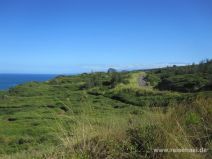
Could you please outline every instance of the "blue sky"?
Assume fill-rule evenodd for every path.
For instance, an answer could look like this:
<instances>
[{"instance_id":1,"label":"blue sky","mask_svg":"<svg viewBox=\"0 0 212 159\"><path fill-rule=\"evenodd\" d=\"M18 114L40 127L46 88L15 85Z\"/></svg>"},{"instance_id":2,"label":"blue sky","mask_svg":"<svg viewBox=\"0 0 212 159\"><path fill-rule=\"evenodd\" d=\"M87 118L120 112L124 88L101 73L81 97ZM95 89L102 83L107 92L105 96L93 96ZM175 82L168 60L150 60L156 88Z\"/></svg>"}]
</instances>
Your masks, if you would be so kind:
<instances>
[{"instance_id":1,"label":"blue sky","mask_svg":"<svg viewBox=\"0 0 212 159\"><path fill-rule=\"evenodd\" d=\"M0 0L0 73L73 73L95 71L103 70L109 67L114 67L120 69L132 69L162 66L169 64L186 64L199 61L206 58L212 58L212 0L17 0Z\"/></svg>"}]
</instances>

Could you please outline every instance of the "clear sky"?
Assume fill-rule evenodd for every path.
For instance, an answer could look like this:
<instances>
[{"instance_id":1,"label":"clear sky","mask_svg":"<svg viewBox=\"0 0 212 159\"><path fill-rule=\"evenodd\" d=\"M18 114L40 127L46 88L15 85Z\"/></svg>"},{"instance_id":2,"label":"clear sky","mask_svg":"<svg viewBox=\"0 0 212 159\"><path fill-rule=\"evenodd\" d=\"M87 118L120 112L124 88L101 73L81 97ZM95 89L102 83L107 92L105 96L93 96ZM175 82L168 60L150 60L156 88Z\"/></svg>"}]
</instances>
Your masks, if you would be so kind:
<instances>
[{"instance_id":1,"label":"clear sky","mask_svg":"<svg viewBox=\"0 0 212 159\"><path fill-rule=\"evenodd\" d=\"M0 73L73 73L102 70L108 67L113 67L123 69L145 68L150 67L163 66L169 64L186 64L199 61L206 58L212 58L212 0L0 0Z\"/></svg>"}]
</instances>

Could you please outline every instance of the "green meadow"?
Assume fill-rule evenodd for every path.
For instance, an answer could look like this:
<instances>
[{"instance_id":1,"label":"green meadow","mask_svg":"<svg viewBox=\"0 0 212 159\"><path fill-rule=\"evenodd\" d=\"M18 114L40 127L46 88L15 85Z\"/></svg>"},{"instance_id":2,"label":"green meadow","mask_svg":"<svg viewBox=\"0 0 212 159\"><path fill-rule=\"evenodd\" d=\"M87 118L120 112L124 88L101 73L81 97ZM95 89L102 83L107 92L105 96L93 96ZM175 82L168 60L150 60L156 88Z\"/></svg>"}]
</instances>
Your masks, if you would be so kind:
<instances>
[{"instance_id":1,"label":"green meadow","mask_svg":"<svg viewBox=\"0 0 212 159\"><path fill-rule=\"evenodd\" d=\"M175 158L198 159L207 159L212 158L212 60L206 60L197 65L184 66L180 67L176 66L164 68L141 71L140 70L132 71L118 72L111 68L107 73L101 72L68 76L59 76L49 81L39 83L37 82L31 82L16 86L8 90L0 92L0 158L5 159L57 159L61 158L68 159L72 158L75 159L116 159L171 159ZM200 153L197 152L193 153L184 152L180 153L160 153L154 152L154 149L199 149L204 147L208 152Z\"/></svg>"}]
</instances>

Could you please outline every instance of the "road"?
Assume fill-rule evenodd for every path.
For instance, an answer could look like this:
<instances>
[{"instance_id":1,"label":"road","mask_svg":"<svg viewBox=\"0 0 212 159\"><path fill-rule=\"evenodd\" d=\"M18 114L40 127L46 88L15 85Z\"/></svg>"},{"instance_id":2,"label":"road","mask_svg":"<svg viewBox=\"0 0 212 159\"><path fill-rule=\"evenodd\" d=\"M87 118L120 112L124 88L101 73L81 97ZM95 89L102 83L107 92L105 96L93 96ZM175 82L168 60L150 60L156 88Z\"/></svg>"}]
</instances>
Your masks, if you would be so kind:
<instances>
[{"instance_id":1,"label":"road","mask_svg":"<svg viewBox=\"0 0 212 159\"><path fill-rule=\"evenodd\" d=\"M146 80L145 82L145 77L146 76L142 75L138 78L138 82L139 86L146 86L147 84Z\"/></svg>"}]
</instances>

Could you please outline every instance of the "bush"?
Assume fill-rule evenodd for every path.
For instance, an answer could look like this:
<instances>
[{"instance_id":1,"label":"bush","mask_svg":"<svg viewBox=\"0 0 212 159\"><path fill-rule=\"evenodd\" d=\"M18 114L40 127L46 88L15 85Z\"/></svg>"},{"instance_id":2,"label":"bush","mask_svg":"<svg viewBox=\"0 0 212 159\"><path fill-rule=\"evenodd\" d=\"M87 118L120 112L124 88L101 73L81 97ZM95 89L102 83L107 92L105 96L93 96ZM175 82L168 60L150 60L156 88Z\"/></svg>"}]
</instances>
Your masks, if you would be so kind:
<instances>
[{"instance_id":1,"label":"bush","mask_svg":"<svg viewBox=\"0 0 212 159\"><path fill-rule=\"evenodd\" d=\"M174 76L167 78L162 79L162 81L158 84L157 88L159 88L161 90L169 90L183 92L194 92L199 90L206 85L208 81L205 79L197 75L192 75L188 74L186 75L180 75Z\"/></svg>"},{"instance_id":2,"label":"bush","mask_svg":"<svg viewBox=\"0 0 212 159\"><path fill-rule=\"evenodd\" d=\"M148 73L145 79L146 81L150 83L151 86L155 86L160 82L160 78L156 75L151 73Z\"/></svg>"},{"instance_id":3,"label":"bush","mask_svg":"<svg viewBox=\"0 0 212 159\"><path fill-rule=\"evenodd\" d=\"M200 123L201 119L198 114L193 112L189 112L188 114L187 112L186 119L186 124L188 125L192 124L196 124Z\"/></svg>"},{"instance_id":4,"label":"bush","mask_svg":"<svg viewBox=\"0 0 212 159\"><path fill-rule=\"evenodd\" d=\"M141 156L146 156L146 158L151 158L158 159L163 158L161 157L165 155L164 154L156 153L154 153L154 149L159 147L161 148L165 148L166 141L166 137L164 133L157 125L148 125L144 127L133 128L128 130L127 131L127 135L129 136L130 142L133 145L137 151L137 153L143 155Z\"/></svg>"}]
</instances>

